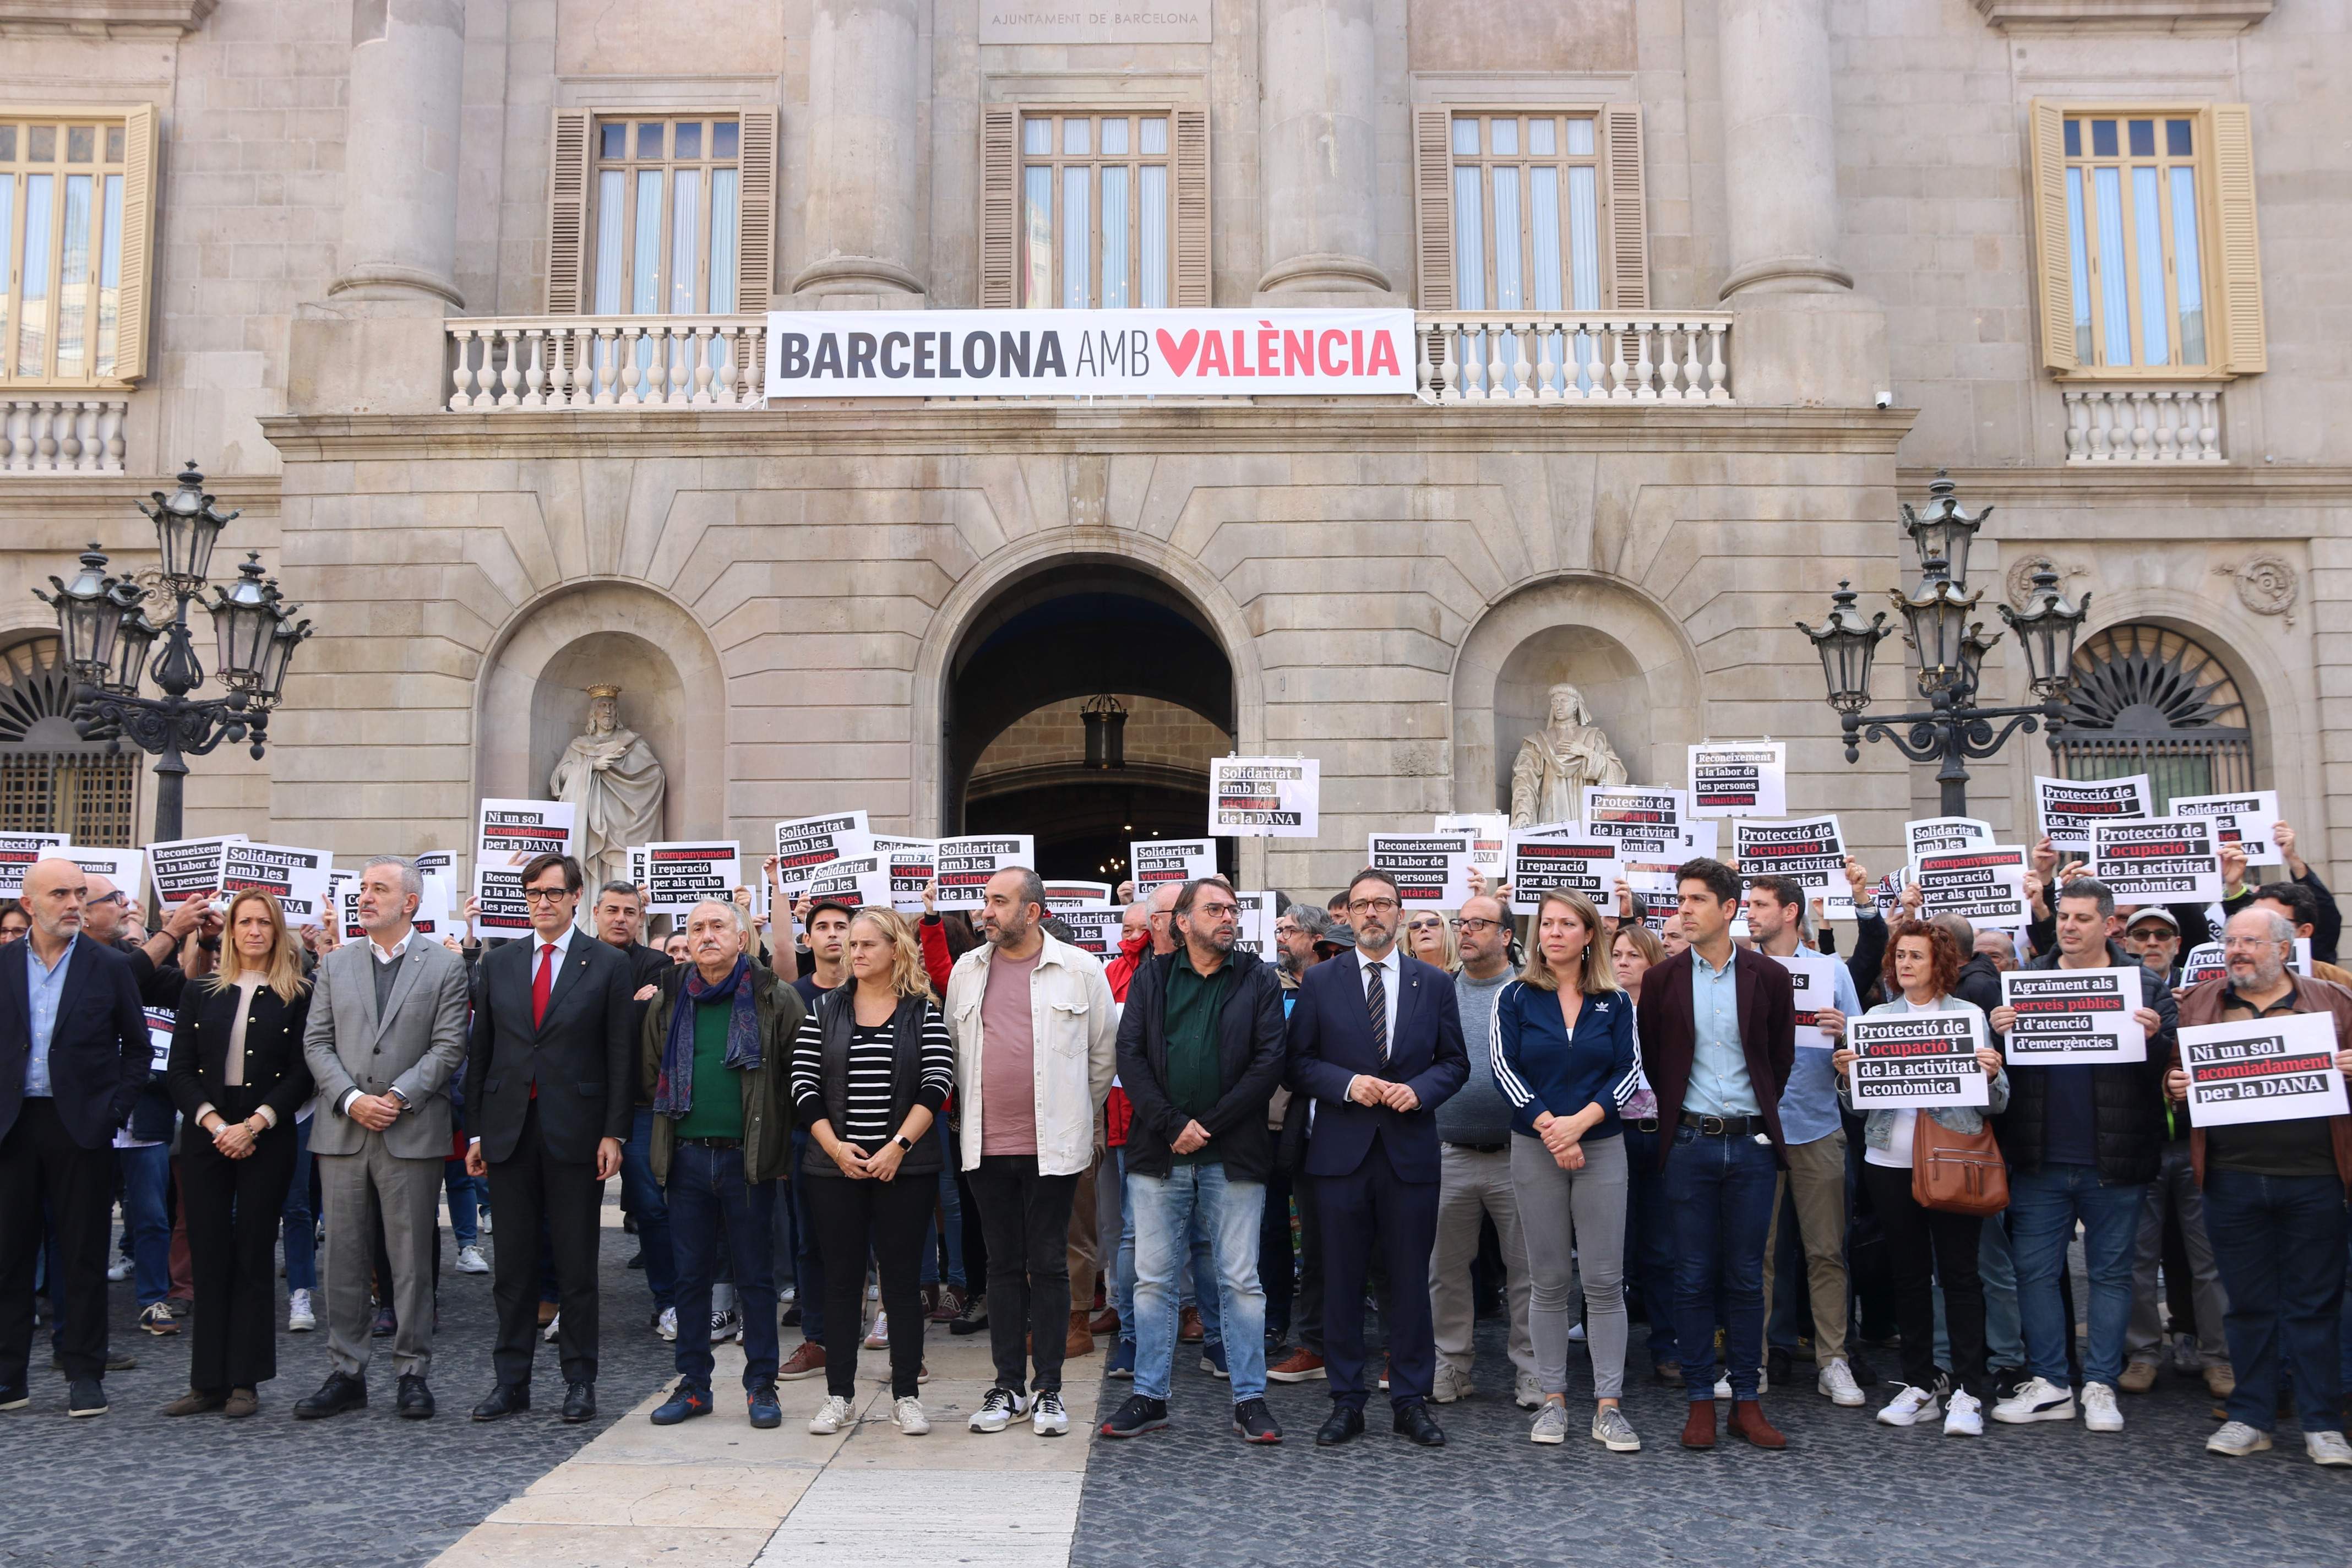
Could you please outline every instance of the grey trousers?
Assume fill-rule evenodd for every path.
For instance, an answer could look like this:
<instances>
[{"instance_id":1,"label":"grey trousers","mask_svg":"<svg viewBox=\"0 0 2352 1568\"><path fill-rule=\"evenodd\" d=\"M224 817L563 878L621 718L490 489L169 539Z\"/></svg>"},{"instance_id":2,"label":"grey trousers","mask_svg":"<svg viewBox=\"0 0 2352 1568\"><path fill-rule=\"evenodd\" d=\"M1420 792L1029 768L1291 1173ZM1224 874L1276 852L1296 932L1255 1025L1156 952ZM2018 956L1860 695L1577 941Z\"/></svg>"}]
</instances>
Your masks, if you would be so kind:
<instances>
[{"instance_id":1,"label":"grey trousers","mask_svg":"<svg viewBox=\"0 0 2352 1568\"><path fill-rule=\"evenodd\" d=\"M2157 1288L2167 1209L2176 1212L2190 1268L2200 1350L2206 1363L2228 1365L2230 1354L2221 1326L2228 1303L2206 1227L2202 1195L2195 1176L2187 1142L2167 1144L2158 1176L2142 1210L2135 1259L2133 1300L2126 1342L2127 1358L2155 1360L2164 1337Z\"/></svg>"},{"instance_id":2,"label":"grey trousers","mask_svg":"<svg viewBox=\"0 0 2352 1568\"><path fill-rule=\"evenodd\" d=\"M1546 1395L1566 1394L1570 1276L1580 1273L1595 1399L1621 1398L1629 1332L1622 1289L1629 1175L1623 1138L1612 1137L1584 1142L1585 1166L1576 1172L1562 1171L1539 1140L1514 1135L1509 1157L1531 1279L1529 1319L1538 1384Z\"/></svg>"},{"instance_id":3,"label":"grey trousers","mask_svg":"<svg viewBox=\"0 0 2352 1568\"><path fill-rule=\"evenodd\" d=\"M398 1321L392 1353L396 1375L428 1375L433 1326L432 1265L438 1240L437 1219L445 1162L442 1158L407 1159L389 1154L379 1133L367 1132L362 1152L350 1155L317 1155L327 1228L322 1268L331 1364L336 1372L363 1377L371 1358L372 1192L383 1214L386 1247L392 1268L392 1303Z\"/></svg>"},{"instance_id":4,"label":"grey trousers","mask_svg":"<svg viewBox=\"0 0 2352 1568\"><path fill-rule=\"evenodd\" d=\"M1437 1227L1430 1268L1430 1291L1436 1360L1466 1378L1473 1367L1475 1307L1470 1268L1479 1247L1482 1215L1493 1217L1506 1267L1506 1297L1509 1318L1507 1351L1516 1371L1532 1374L1537 1369L1529 1334L1529 1281L1508 1151L1485 1153L1456 1145L1441 1146L1441 1176Z\"/></svg>"}]
</instances>

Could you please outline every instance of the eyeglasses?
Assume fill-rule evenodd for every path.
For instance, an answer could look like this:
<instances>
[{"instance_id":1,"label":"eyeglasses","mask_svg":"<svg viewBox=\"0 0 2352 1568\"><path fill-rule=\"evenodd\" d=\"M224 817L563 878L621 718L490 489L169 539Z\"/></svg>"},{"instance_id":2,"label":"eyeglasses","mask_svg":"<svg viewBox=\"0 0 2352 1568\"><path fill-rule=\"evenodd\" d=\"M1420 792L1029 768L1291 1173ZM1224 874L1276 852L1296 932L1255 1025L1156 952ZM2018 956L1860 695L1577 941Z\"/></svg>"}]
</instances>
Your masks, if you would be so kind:
<instances>
[{"instance_id":1,"label":"eyeglasses","mask_svg":"<svg viewBox=\"0 0 2352 1568\"><path fill-rule=\"evenodd\" d=\"M1476 917L1468 917L1456 920L1456 931L1465 934L1475 934L1489 930L1499 929L1505 922Z\"/></svg>"},{"instance_id":2,"label":"eyeglasses","mask_svg":"<svg viewBox=\"0 0 2352 1568\"><path fill-rule=\"evenodd\" d=\"M1238 914L1238 905L1231 903L1200 903L1195 906L1193 912L1213 919L1224 915Z\"/></svg>"},{"instance_id":3,"label":"eyeglasses","mask_svg":"<svg viewBox=\"0 0 2352 1568\"><path fill-rule=\"evenodd\" d=\"M1389 914L1397 910L1400 906L1397 900L1389 899L1374 899L1364 900L1351 900L1348 906L1350 913L1357 914L1370 913Z\"/></svg>"},{"instance_id":4,"label":"eyeglasses","mask_svg":"<svg viewBox=\"0 0 2352 1568\"><path fill-rule=\"evenodd\" d=\"M553 903L569 895L571 889L562 887L551 888L527 888L522 890L522 896L527 902L541 902Z\"/></svg>"},{"instance_id":5,"label":"eyeglasses","mask_svg":"<svg viewBox=\"0 0 2352 1568\"><path fill-rule=\"evenodd\" d=\"M1416 919L1408 922L1407 929L1413 931L1436 931L1443 929L1443 921L1434 917L1425 919Z\"/></svg>"},{"instance_id":6,"label":"eyeglasses","mask_svg":"<svg viewBox=\"0 0 2352 1568\"><path fill-rule=\"evenodd\" d=\"M106 905L127 906L128 902L127 893L118 889L108 894L89 899L87 902L93 907Z\"/></svg>"}]
</instances>

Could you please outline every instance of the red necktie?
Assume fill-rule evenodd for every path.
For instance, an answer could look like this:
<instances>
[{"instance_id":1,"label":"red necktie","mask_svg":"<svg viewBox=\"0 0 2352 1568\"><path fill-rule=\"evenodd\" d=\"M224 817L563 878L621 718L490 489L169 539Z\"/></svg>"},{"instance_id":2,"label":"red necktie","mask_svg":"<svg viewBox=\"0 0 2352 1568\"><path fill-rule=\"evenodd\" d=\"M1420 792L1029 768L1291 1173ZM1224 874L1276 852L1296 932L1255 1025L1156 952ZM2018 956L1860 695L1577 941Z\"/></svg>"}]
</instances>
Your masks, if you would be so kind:
<instances>
[{"instance_id":1,"label":"red necktie","mask_svg":"<svg viewBox=\"0 0 2352 1568\"><path fill-rule=\"evenodd\" d=\"M551 997L555 946L551 943L542 943L539 963L533 984L532 998L534 1028L542 1026Z\"/></svg>"}]
</instances>

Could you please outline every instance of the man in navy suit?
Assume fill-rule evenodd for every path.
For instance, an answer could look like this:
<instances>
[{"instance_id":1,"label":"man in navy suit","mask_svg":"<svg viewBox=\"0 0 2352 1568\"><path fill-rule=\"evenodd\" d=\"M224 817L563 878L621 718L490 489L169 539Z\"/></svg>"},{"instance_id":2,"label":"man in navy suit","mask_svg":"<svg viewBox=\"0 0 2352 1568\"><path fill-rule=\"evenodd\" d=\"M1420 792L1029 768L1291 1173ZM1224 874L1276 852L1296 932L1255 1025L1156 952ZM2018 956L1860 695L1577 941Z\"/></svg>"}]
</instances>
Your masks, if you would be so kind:
<instances>
[{"instance_id":1,"label":"man in navy suit","mask_svg":"<svg viewBox=\"0 0 2352 1568\"><path fill-rule=\"evenodd\" d=\"M1315 1439L1321 1447L1345 1443L1363 1431L1365 1400L1364 1289L1374 1247L1384 1261L1391 1309L1387 1325L1394 1430L1423 1447L1442 1447L1444 1436L1426 1408L1435 1363L1426 1272L1436 1231L1441 1162L1434 1108L1463 1087L1469 1068L1451 977L1395 950L1401 902L1397 883L1384 872L1367 868L1351 880L1346 900L1357 945L1340 960L1318 964L1303 975L1288 1023L1288 1082L1295 1092L1312 1098L1306 1170L1314 1179L1325 1250L1325 1344L1334 1411Z\"/></svg>"},{"instance_id":2,"label":"man in navy suit","mask_svg":"<svg viewBox=\"0 0 2352 1568\"><path fill-rule=\"evenodd\" d=\"M41 1243L45 1194L58 1232L64 1331L58 1345L69 1382L68 1415L95 1417L109 1408L102 1386L108 1332L106 1264L115 1173L111 1139L150 1077L152 1047L129 959L82 934L88 877L68 859L45 858L26 870L22 897L32 924L26 939L0 951L0 1412L27 1405L34 1262Z\"/></svg>"}]
</instances>

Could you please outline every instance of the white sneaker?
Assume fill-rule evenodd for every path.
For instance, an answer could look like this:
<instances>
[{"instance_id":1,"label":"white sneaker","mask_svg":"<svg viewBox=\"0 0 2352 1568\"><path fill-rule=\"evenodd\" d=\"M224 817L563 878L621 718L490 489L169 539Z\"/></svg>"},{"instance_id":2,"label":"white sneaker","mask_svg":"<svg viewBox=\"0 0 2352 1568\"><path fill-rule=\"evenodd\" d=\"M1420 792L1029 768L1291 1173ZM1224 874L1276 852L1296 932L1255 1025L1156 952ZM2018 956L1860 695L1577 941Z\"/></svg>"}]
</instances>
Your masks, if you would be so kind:
<instances>
[{"instance_id":1,"label":"white sneaker","mask_svg":"<svg viewBox=\"0 0 2352 1568\"><path fill-rule=\"evenodd\" d=\"M887 1321L887 1312L877 1311L863 1342L863 1348L872 1350L883 1350L888 1348L888 1326Z\"/></svg>"},{"instance_id":2,"label":"white sneaker","mask_svg":"<svg viewBox=\"0 0 2352 1568\"><path fill-rule=\"evenodd\" d=\"M792 1305L797 1299L796 1286L788 1284L780 1289L778 1296L780 1305Z\"/></svg>"},{"instance_id":3,"label":"white sneaker","mask_svg":"<svg viewBox=\"0 0 2352 1568\"><path fill-rule=\"evenodd\" d=\"M892 1421L907 1436L929 1434L930 1426L919 1398L911 1395L897 1399L893 1407Z\"/></svg>"},{"instance_id":4,"label":"white sneaker","mask_svg":"<svg viewBox=\"0 0 2352 1568\"><path fill-rule=\"evenodd\" d=\"M492 1215L488 1206L479 1206L478 1210L476 1222L478 1234L487 1236L492 1234Z\"/></svg>"},{"instance_id":5,"label":"white sneaker","mask_svg":"<svg viewBox=\"0 0 2352 1568\"><path fill-rule=\"evenodd\" d=\"M1718 1401L1727 1401L1733 1398L1733 1392L1727 1373L1717 1380L1712 1392L1712 1397Z\"/></svg>"},{"instance_id":6,"label":"white sneaker","mask_svg":"<svg viewBox=\"0 0 2352 1568\"><path fill-rule=\"evenodd\" d=\"M490 1266L478 1244L469 1244L459 1248L457 1256L456 1266L458 1272L473 1275L485 1274L490 1272Z\"/></svg>"},{"instance_id":7,"label":"white sneaker","mask_svg":"<svg viewBox=\"0 0 2352 1568\"><path fill-rule=\"evenodd\" d=\"M1570 1326L1568 1331L1568 1341L1572 1343L1583 1343L1587 1342L1587 1335L1585 1324L1580 1321Z\"/></svg>"},{"instance_id":8,"label":"white sneaker","mask_svg":"<svg viewBox=\"0 0 2352 1568\"><path fill-rule=\"evenodd\" d=\"M2207 1452L2226 1457L2240 1458L2268 1450L2273 1446L2271 1435L2241 1421L2228 1421L2210 1437L2205 1447Z\"/></svg>"},{"instance_id":9,"label":"white sneaker","mask_svg":"<svg viewBox=\"0 0 2352 1568\"><path fill-rule=\"evenodd\" d=\"M969 1421L969 1429L976 1433L995 1433L1003 1431L1016 1419L1029 1411L1029 1401L1026 1396L1014 1394L1000 1386L991 1388Z\"/></svg>"},{"instance_id":10,"label":"white sneaker","mask_svg":"<svg viewBox=\"0 0 2352 1568\"><path fill-rule=\"evenodd\" d=\"M2088 1383L2084 1388L2081 1400L2085 1428L2093 1432L2121 1432L2124 1427L2124 1420L2118 1406L2115 1389L2109 1384Z\"/></svg>"},{"instance_id":11,"label":"white sneaker","mask_svg":"<svg viewBox=\"0 0 2352 1568\"><path fill-rule=\"evenodd\" d=\"M1535 1410L1547 1402L1537 1378L1530 1373L1522 1371L1515 1373L1514 1402L1521 1409Z\"/></svg>"},{"instance_id":12,"label":"white sneaker","mask_svg":"<svg viewBox=\"0 0 2352 1568\"><path fill-rule=\"evenodd\" d=\"M1033 1430L1039 1437L1065 1436L1069 1430L1069 1419L1057 1393L1041 1391L1034 1397L1032 1416Z\"/></svg>"},{"instance_id":13,"label":"white sneaker","mask_svg":"<svg viewBox=\"0 0 2352 1568\"><path fill-rule=\"evenodd\" d=\"M1981 1436L1984 1431L1981 1403L1974 1396L1963 1391L1956 1391L1949 1394L1946 1404L1947 1412L1943 1430L1945 1436Z\"/></svg>"},{"instance_id":14,"label":"white sneaker","mask_svg":"<svg viewBox=\"0 0 2352 1568\"><path fill-rule=\"evenodd\" d=\"M1843 1358L1835 1358L1822 1367L1817 1377L1817 1391L1840 1407L1859 1407L1866 1403L1864 1394L1853 1376L1848 1362Z\"/></svg>"},{"instance_id":15,"label":"white sneaker","mask_svg":"<svg viewBox=\"0 0 2352 1568\"><path fill-rule=\"evenodd\" d=\"M289 1332L306 1332L315 1331L317 1324L310 1291L307 1289L289 1290L288 1329Z\"/></svg>"},{"instance_id":16,"label":"white sneaker","mask_svg":"<svg viewBox=\"0 0 2352 1568\"><path fill-rule=\"evenodd\" d=\"M2072 1390L2037 1376L2028 1378L2011 1397L1997 1404L1991 1412L1994 1421L2005 1424L2024 1424L2040 1421L2074 1420L2076 1404Z\"/></svg>"},{"instance_id":17,"label":"white sneaker","mask_svg":"<svg viewBox=\"0 0 2352 1568\"><path fill-rule=\"evenodd\" d=\"M130 1279L134 1271L134 1266L131 1260L118 1257L115 1261L110 1264L107 1270L107 1279L112 1282L121 1282Z\"/></svg>"},{"instance_id":18,"label":"white sneaker","mask_svg":"<svg viewBox=\"0 0 2352 1568\"><path fill-rule=\"evenodd\" d=\"M1876 1418L1879 1423L1894 1426L1906 1427L1935 1415L1938 1406L1937 1397L1934 1391L1906 1384L1900 1389L1895 1398L1877 1412Z\"/></svg>"},{"instance_id":19,"label":"white sneaker","mask_svg":"<svg viewBox=\"0 0 2352 1568\"><path fill-rule=\"evenodd\" d=\"M1475 1394L1475 1390L1469 1375L1448 1363L1441 1362L1435 1370L1429 1399L1434 1404L1450 1404Z\"/></svg>"},{"instance_id":20,"label":"white sneaker","mask_svg":"<svg viewBox=\"0 0 2352 1568\"><path fill-rule=\"evenodd\" d=\"M823 1436L835 1435L854 1422L849 1400L840 1395L829 1395L809 1420L808 1429L812 1434Z\"/></svg>"},{"instance_id":21,"label":"white sneaker","mask_svg":"<svg viewBox=\"0 0 2352 1568\"><path fill-rule=\"evenodd\" d=\"M561 1315L559 1311L540 1332L542 1342L552 1344L557 1342L560 1335Z\"/></svg>"},{"instance_id":22,"label":"white sneaker","mask_svg":"<svg viewBox=\"0 0 2352 1568\"><path fill-rule=\"evenodd\" d=\"M2330 1468L2352 1468L2352 1443L2348 1443L2343 1431L2324 1430L2305 1434L2306 1453L2315 1463Z\"/></svg>"},{"instance_id":23,"label":"white sneaker","mask_svg":"<svg viewBox=\"0 0 2352 1568\"><path fill-rule=\"evenodd\" d=\"M1538 1445L1556 1446L1564 1444L1570 1426L1564 1405L1546 1401L1530 1426L1529 1440Z\"/></svg>"},{"instance_id":24,"label":"white sneaker","mask_svg":"<svg viewBox=\"0 0 2352 1568\"><path fill-rule=\"evenodd\" d=\"M656 1331L659 1338L667 1342L675 1342L677 1335L677 1320L676 1307L662 1308Z\"/></svg>"}]
</instances>

